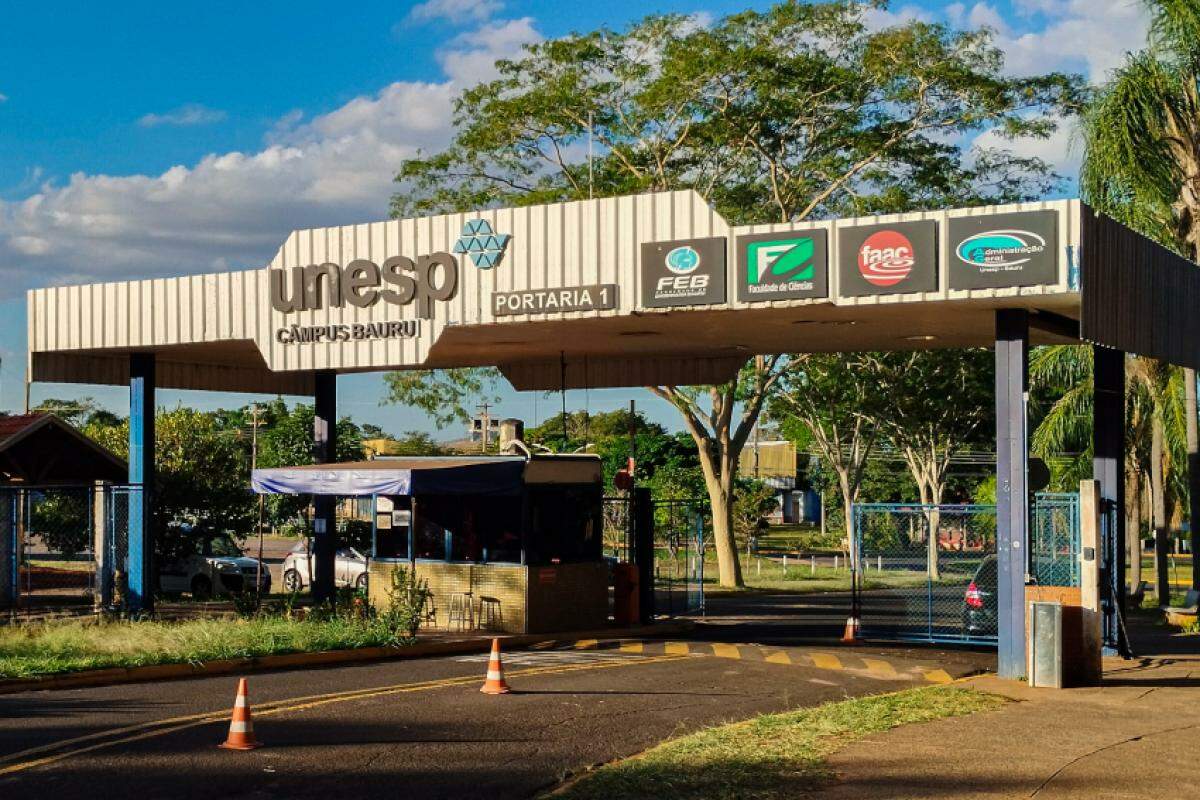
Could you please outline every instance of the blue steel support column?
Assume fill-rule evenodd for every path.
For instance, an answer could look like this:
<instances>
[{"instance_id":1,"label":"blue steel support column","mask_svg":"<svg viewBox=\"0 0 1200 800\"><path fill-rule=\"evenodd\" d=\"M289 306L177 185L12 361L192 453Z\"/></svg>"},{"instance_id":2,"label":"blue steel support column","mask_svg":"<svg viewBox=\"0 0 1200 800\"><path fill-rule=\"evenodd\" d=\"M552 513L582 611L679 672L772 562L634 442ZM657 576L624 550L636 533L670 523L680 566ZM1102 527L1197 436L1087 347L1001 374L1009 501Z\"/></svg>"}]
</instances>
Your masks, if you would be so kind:
<instances>
[{"instance_id":1,"label":"blue steel support column","mask_svg":"<svg viewBox=\"0 0 1200 800\"><path fill-rule=\"evenodd\" d=\"M135 353L130 355L130 403L128 477L133 491L129 493L127 560L127 605L131 611L153 611L152 564L153 542L152 514L155 474L155 356L151 353Z\"/></svg>"},{"instance_id":2,"label":"blue steel support column","mask_svg":"<svg viewBox=\"0 0 1200 800\"><path fill-rule=\"evenodd\" d=\"M333 599L335 592L336 522L335 506L336 498L329 496L315 496L314 501L314 572L312 592L314 601L319 602ZM314 428L313 432L314 458L317 463L332 463L336 461L336 372L329 370L319 370L314 373Z\"/></svg>"},{"instance_id":3,"label":"blue steel support column","mask_svg":"<svg viewBox=\"0 0 1200 800\"><path fill-rule=\"evenodd\" d=\"M1026 634L1024 589L1027 575L1028 527L1027 454L1027 416L1029 316L1026 310L1002 309L996 314L995 379L997 470L998 651L998 671L1001 678L1019 679L1025 676L1025 640Z\"/></svg>"},{"instance_id":4,"label":"blue steel support column","mask_svg":"<svg viewBox=\"0 0 1200 800\"><path fill-rule=\"evenodd\" d=\"M1124 613L1125 597L1125 556L1126 550L1124 505L1125 421L1125 399L1124 352L1094 345L1093 350L1094 401L1093 406L1093 476L1100 484L1101 510L1104 522L1100 531L1104 539L1101 550L1110 557L1101 560L1101 605L1103 616L1103 640L1106 648L1115 648L1124 654L1129 651L1117 615Z\"/></svg>"}]
</instances>

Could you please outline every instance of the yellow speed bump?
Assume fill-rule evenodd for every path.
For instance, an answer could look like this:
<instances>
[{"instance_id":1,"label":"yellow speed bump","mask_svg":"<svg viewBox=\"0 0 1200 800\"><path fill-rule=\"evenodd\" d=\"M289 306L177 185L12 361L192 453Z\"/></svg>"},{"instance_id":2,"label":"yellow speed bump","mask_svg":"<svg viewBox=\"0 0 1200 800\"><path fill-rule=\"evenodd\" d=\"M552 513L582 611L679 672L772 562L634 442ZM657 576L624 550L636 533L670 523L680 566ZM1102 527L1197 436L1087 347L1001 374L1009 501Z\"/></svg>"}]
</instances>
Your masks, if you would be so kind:
<instances>
[{"instance_id":1,"label":"yellow speed bump","mask_svg":"<svg viewBox=\"0 0 1200 800\"><path fill-rule=\"evenodd\" d=\"M641 654L644 650L644 644L641 642L622 642L619 648L621 652L635 654Z\"/></svg>"},{"instance_id":2,"label":"yellow speed bump","mask_svg":"<svg viewBox=\"0 0 1200 800\"><path fill-rule=\"evenodd\" d=\"M893 679L898 677L898 673L892 664L887 661L881 659L869 658L864 657L862 659L868 671L873 675L882 678Z\"/></svg>"},{"instance_id":3,"label":"yellow speed bump","mask_svg":"<svg viewBox=\"0 0 1200 800\"><path fill-rule=\"evenodd\" d=\"M740 650L736 645L719 643L715 643L711 645L712 647L713 655L717 657L723 658L740 659L742 656Z\"/></svg>"},{"instance_id":4,"label":"yellow speed bump","mask_svg":"<svg viewBox=\"0 0 1200 800\"><path fill-rule=\"evenodd\" d=\"M664 646L664 653L668 655L687 655L690 653L690 649L687 643L681 642L667 642Z\"/></svg>"},{"instance_id":5,"label":"yellow speed bump","mask_svg":"<svg viewBox=\"0 0 1200 800\"><path fill-rule=\"evenodd\" d=\"M842 662L836 655L818 652L811 654L812 661L814 666L821 669L842 670L845 668Z\"/></svg>"}]
</instances>

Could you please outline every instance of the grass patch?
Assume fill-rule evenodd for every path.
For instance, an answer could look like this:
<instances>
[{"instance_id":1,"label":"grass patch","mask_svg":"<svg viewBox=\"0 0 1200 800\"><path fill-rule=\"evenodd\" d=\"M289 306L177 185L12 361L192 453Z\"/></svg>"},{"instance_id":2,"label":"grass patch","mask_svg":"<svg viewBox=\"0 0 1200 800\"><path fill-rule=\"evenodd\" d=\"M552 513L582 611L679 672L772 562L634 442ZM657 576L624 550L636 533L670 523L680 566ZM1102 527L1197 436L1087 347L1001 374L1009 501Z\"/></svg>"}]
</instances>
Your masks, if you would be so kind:
<instances>
[{"instance_id":1,"label":"grass patch","mask_svg":"<svg viewBox=\"0 0 1200 800\"><path fill-rule=\"evenodd\" d=\"M299 652L311 652L398 644L397 632L377 619L334 618L318 620L300 620L266 616L257 618L228 620L193 620L177 622L54 622L0 627L0 679L28 678L91 669L197 662Z\"/></svg>"},{"instance_id":2,"label":"grass patch","mask_svg":"<svg viewBox=\"0 0 1200 800\"><path fill-rule=\"evenodd\" d=\"M790 712L764 715L748 721L711 728L664 743L636 757L602 767L554 795L569 800L686 797L692 800L711 798L741 798L763 800L792 797L815 788L830 778L825 757L861 738L899 726L990 710L1007 702L999 697L957 687L924 687L886 695L854 699Z\"/></svg>"}]
</instances>

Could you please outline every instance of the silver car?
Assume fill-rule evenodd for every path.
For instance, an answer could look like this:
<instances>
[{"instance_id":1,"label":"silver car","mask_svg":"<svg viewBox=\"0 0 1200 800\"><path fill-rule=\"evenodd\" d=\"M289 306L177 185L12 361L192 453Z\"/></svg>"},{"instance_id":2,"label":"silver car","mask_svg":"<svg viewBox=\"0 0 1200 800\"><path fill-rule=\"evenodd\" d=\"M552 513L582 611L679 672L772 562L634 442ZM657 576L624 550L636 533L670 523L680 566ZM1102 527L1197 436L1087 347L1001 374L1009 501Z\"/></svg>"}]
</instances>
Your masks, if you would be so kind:
<instances>
[{"instance_id":1,"label":"silver car","mask_svg":"<svg viewBox=\"0 0 1200 800\"><path fill-rule=\"evenodd\" d=\"M286 592L298 592L310 587L314 576L315 562L311 565L308 551L305 542L299 542L285 557L282 567L282 586ZM365 589L367 585L367 558L354 548L343 548L336 551L335 568L335 585L341 587L351 586L357 589Z\"/></svg>"},{"instance_id":2,"label":"silver car","mask_svg":"<svg viewBox=\"0 0 1200 800\"><path fill-rule=\"evenodd\" d=\"M217 595L235 594L253 590L256 578L260 580L259 592L269 594L271 586L270 572L265 564L261 566L257 560L244 555L235 541L227 536L217 536L201 540L191 540L188 544L188 552L159 569L159 582L161 591L171 594L189 592L197 599L206 600Z\"/></svg>"}]
</instances>

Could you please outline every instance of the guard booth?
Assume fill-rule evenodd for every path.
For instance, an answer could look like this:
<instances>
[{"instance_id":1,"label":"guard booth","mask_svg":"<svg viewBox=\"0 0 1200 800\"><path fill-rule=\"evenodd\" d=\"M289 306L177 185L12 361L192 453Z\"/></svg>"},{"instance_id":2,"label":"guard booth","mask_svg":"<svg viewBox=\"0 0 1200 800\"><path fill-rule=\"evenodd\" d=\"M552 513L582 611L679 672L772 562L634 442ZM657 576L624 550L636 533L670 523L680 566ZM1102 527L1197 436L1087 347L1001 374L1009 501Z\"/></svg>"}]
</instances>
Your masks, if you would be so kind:
<instances>
[{"instance_id":1,"label":"guard booth","mask_svg":"<svg viewBox=\"0 0 1200 800\"><path fill-rule=\"evenodd\" d=\"M507 456L382 458L370 461L254 470L252 483L258 493L306 494L323 497L370 497L373 501L373 546L370 559L368 588L371 605L381 609L389 607L393 572L403 567L427 582L432 596L426 607L426 624L448 631L491 630L516 634L597 629L607 624L609 611L609 566L602 556L602 475L599 457L591 455Z\"/></svg>"}]
</instances>

